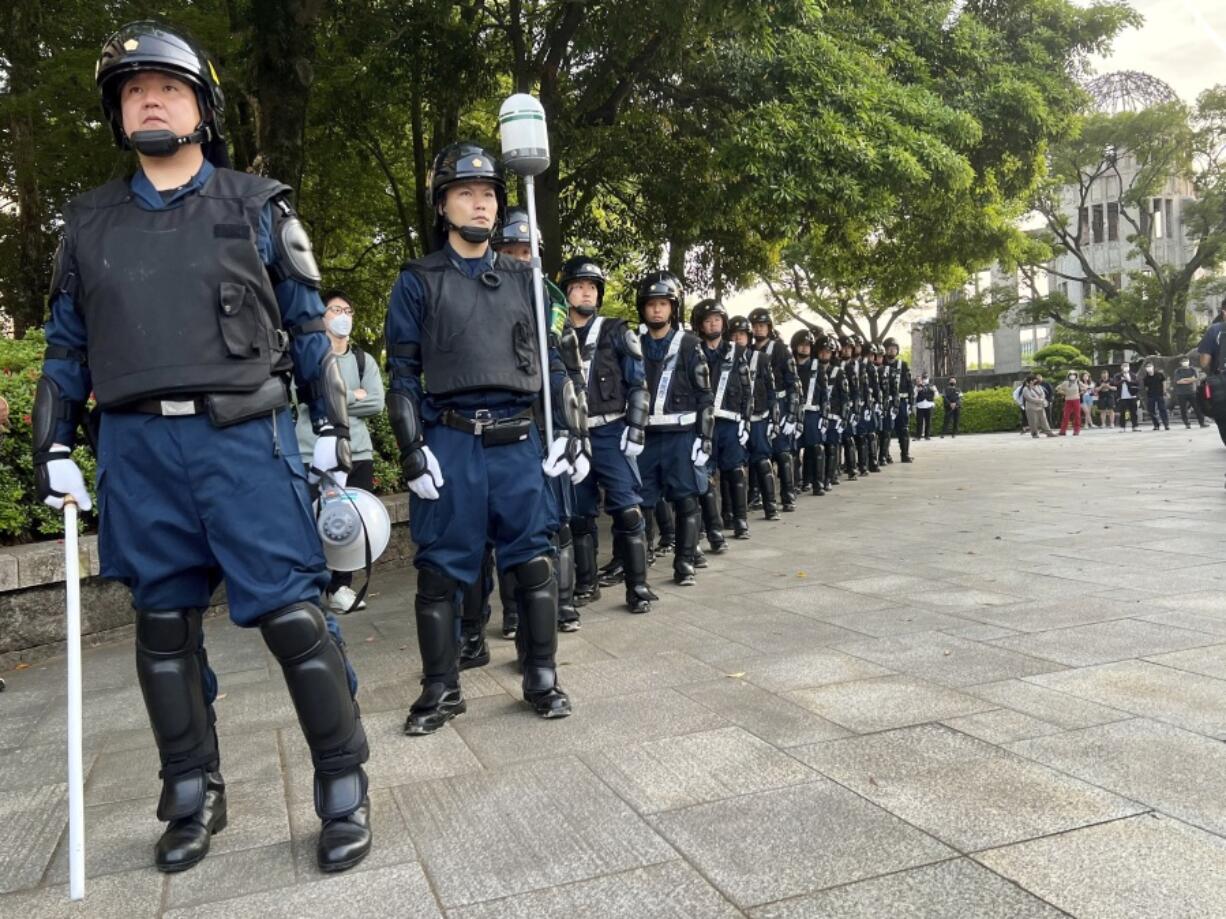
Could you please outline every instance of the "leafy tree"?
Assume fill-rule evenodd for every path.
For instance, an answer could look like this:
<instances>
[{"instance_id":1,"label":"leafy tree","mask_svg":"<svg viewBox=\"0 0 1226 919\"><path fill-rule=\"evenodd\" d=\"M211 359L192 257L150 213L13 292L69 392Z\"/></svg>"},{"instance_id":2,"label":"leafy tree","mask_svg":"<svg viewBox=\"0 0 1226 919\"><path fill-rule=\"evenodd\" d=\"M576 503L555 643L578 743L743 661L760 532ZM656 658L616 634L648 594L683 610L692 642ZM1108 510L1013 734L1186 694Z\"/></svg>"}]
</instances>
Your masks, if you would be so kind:
<instances>
[{"instance_id":1,"label":"leafy tree","mask_svg":"<svg viewBox=\"0 0 1226 919\"><path fill-rule=\"evenodd\" d=\"M1093 362L1073 346L1065 344L1051 344L1033 353L1032 362L1036 369L1045 374L1052 375L1065 373L1070 369L1089 369Z\"/></svg>"}]
</instances>

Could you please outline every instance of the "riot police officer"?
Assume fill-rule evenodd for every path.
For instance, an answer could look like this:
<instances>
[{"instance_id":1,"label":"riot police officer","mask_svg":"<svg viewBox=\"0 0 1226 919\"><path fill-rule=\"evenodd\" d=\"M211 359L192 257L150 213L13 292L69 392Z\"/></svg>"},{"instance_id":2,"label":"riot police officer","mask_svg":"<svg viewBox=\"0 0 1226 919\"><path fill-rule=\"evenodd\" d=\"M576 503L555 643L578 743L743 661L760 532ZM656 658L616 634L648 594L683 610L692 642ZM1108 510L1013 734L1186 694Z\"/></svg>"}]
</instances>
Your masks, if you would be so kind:
<instances>
[{"instance_id":1,"label":"riot police officer","mask_svg":"<svg viewBox=\"0 0 1226 919\"><path fill-rule=\"evenodd\" d=\"M847 400L843 407L844 415L844 426L841 438L841 444L843 451L843 473L849 481L854 481L857 477L860 436L858 426L862 421L865 403L856 356L858 341L854 336L841 336L839 340L839 359L842 371L847 387Z\"/></svg>"},{"instance_id":2,"label":"riot police officer","mask_svg":"<svg viewBox=\"0 0 1226 919\"><path fill-rule=\"evenodd\" d=\"M842 365L834 359L837 342L833 336L824 335L819 337L815 345L818 363L816 372L820 377L817 388L825 390L825 421L823 441L825 460L823 486L828 493L832 486L839 484L839 449L847 423L851 398L850 388Z\"/></svg>"},{"instance_id":3,"label":"riot police officer","mask_svg":"<svg viewBox=\"0 0 1226 919\"><path fill-rule=\"evenodd\" d=\"M815 496L825 495L826 487L825 435L830 402L826 378L818 358L813 352L815 341L813 332L804 328L793 335L791 345L797 363L798 379L802 394L803 424L800 437L803 450L803 480Z\"/></svg>"},{"instance_id":4,"label":"riot police officer","mask_svg":"<svg viewBox=\"0 0 1226 919\"><path fill-rule=\"evenodd\" d=\"M462 587L479 578L487 536L493 541L499 571L510 573L520 613L517 640L523 662L523 698L541 718L557 718L571 714L570 700L557 682L556 661L558 593L551 558L550 526L556 515L555 500L545 479L573 470L582 451L585 426L577 399L564 398L559 408L567 416L569 433L548 446L546 461L533 411L546 381L538 346L538 324L530 266L494 252L488 241L506 217L506 189L502 165L482 147L463 142L447 146L435 157L428 186L441 248L405 265L393 288L386 324L387 354L392 377L388 399L389 417L411 494L410 519L418 575L415 611L423 671L422 693L412 705L404 729L410 735L430 734L466 710L458 676L456 610Z\"/></svg>"},{"instance_id":5,"label":"riot police officer","mask_svg":"<svg viewBox=\"0 0 1226 919\"><path fill-rule=\"evenodd\" d=\"M658 599L647 583L647 550L637 458L643 452L649 404L639 337L622 319L598 315L603 303L606 283L603 268L592 258L580 254L568 260L561 269L558 282L568 302L569 320L575 331L581 351L586 386L592 474L576 487L574 516L570 519L576 552L576 603L587 603L600 597L596 542L599 491L604 490L604 506L613 523L614 556L622 562L626 604L632 613L648 613L652 601Z\"/></svg>"},{"instance_id":6,"label":"riot police officer","mask_svg":"<svg viewBox=\"0 0 1226 919\"><path fill-rule=\"evenodd\" d=\"M708 365L701 353L701 342L684 328L684 293L680 280L667 270L650 272L637 286L636 303L638 314L648 330L641 337L648 392L650 397L646 444L639 461L645 507L653 507L661 495L671 502L675 512L676 544L674 555L674 582L683 587L695 584L695 559L700 521L699 497L707 487L707 464L711 457L715 418Z\"/></svg>"},{"instance_id":7,"label":"riot police officer","mask_svg":"<svg viewBox=\"0 0 1226 919\"><path fill-rule=\"evenodd\" d=\"M879 464L879 434L883 426L883 403L884 399L878 363L880 348L876 343L861 342L860 353L860 365L866 391L868 408L865 417L865 429L863 461L867 463L868 472L878 472L882 470Z\"/></svg>"},{"instance_id":8,"label":"riot police officer","mask_svg":"<svg viewBox=\"0 0 1226 919\"><path fill-rule=\"evenodd\" d=\"M752 329L754 350L762 352L770 367L774 387L772 394L779 420L771 445L771 452L778 469L779 495L783 512L795 511L795 493L792 459L791 455L795 436L799 429L799 408L800 400L795 363L790 351L778 339L769 310L757 307L748 316Z\"/></svg>"},{"instance_id":9,"label":"riot police officer","mask_svg":"<svg viewBox=\"0 0 1226 919\"><path fill-rule=\"evenodd\" d=\"M752 347L752 326L745 316L733 316L729 324L731 340L746 351L749 366L751 395L750 432L748 447L749 473L756 483L761 500L765 519L769 521L780 520L776 496L776 481L772 461L772 441L779 423L779 410L774 398L774 380L770 361L762 351Z\"/></svg>"},{"instance_id":10,"label":"riot police officer","mask_svg":"<svg viewBox=\"0 0 1226 919\"><path fill-rule=\"evenodd\" d=\"M322 822L316 860L324 871L341 871L360 862L371 848L366 774L367 743L353 695L357 685L335 622L318 604L329 577L307 494L307 467L299 456L287 389L292 374L318 434L309 474L343 480L349 457L346 390L324 331L319 273L305 232L290 203L288 185L228 169L223 120L224 103L215 69L204 53L183 35L152 21L123 26L104 43L95 73L104 115L120 149L135 149L141 169L80 196L69 205L54 271L46 360L32 409L35 473L40 497L57 509L69 498L89 509L81 474L69 452L91 390L96 400L101 573L130 587L135 612L137 672L162 766L158 817L169 824L155 847L155 864L164 873L188 869L206 856L212 834L226 827L227 807L213 709L218 683L206 659L201 619L216 584L225 581L231 619L242 627L258 627L282 669L315 765L315 805Z\"/></svg>"},{"instance_id":11,"label":"riot police officer","mask_svg":"<svg viewBox=\"0 0 1226 919\"><path fill-rule=\"evenodd\" d=\"M746 445L749 439L751 387L745 349L729 339L729 315L721 302L710 298L697 304L693 316L693 326L702 341L702 354L708 365L713 393L715 420L710 471L718 473L722 498L730 507L734 538L745 539L750 535L747 520ZM717 552L724 550L724 541L721 529L723 515L714 489L709 489L702 499L704 525L711 548Z\"/></svg>"},{"instance_id":12,"label":"riot police officer","mask_svg":"<svg viewBox=\"0 0 1226 919\"><path fill-rule=\"evenodd\" d=\"M883 344L885 353L883 365L890 380L890 390L893 398L892 433L898 440L901 463L913 463L910 453L910 431L909 424L914 385L911 371L907 363L899 359L899 346L897 340L891 337L886 339ZM891 461L889 453L889 436L887 432L884 455L887 461Z\"/></svg>"}]
</instances>

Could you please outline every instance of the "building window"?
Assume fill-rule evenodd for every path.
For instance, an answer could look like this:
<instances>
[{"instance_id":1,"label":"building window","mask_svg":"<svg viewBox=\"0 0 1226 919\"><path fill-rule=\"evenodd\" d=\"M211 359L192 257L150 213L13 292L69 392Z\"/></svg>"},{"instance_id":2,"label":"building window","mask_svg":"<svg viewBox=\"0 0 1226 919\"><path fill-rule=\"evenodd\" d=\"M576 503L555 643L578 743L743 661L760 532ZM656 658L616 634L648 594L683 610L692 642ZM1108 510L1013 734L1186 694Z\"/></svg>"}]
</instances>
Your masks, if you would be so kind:
<instances>
[{"instance_id":1,"label":"building window","mask_svg":"<svg viewBox=\"0 0 1226 919\"><path fill-rule=\"evenodd\" d=\"M1081 299L1080 303L1083 308L1088 308L1092 303L1094 291L1092 284L1088 279L1081 280Z\"/></svg>"},{"instance_id":2,"label":"building window","mask_svg":"<svg viewBox=\"0 0 1226 919\"><path fill-rule=\"evenodd\" d=\"M1156 239L1162 238L1166 235L1164 227L1164 214L1161 198L1153 198L1151 206L1151 238Z\"/></svg>"},{"instance_id":3,"label":"building window","mask_svg":"<svg viewBox=\"0 0 1226 919\"><path fill-rule=\"evenodd\" d=\"M1021 358L1024 365L1032 363L1033 355L1050 342L1050 329L1044 325L1033 325L1020 327Z\"/></svg>"},{"instance_id":4,"label":"building window","mask_svg":"<svg viewBox=\"0 0 1226 919\"><path fill-rule=\"evenodd\" d=\"M1092 239L1094 243L1102 243L1104 240L1104 214L1102 205L1094 205L1092 213Z\"/></svg>"},{"instance_id":5,"label":"building window","mask_svg":"<svg viewBox=\"0 0 1226 919\"><path fill-rule=\"evenodd\" d=\"M1107 204L1107 237L1108 241L1114 242L1119 240L1119 207L1118 203L1112 202Z\"/></svg>"},{"instance_id":6,"label":"building window","mask_svg":"<svg viewBox=\"0 0 1226 919\"><path fill-rule=\"evenodd\" d=\"M971 336L966 339L966 371L982 371L994 369L994 336L990 333L975 336Z\"/></svg>"},{"instance_id":7,"label":"building window","mask_svg":"<svg viewBox=\"0 0 1226 919\"><path fill-rule=\"evenodd\" d=\"M1164 226L1166 238L1174 238L1173 199L1164 199Z\"/></svg>"},{"instance_id":8,"label":"building window","mask_svg":"<svg viewBox=\"0 0 1226 919\"><path fill-rule=\"evenodd\" d=\"M1083 245L1088 241L1089 225L1089 209L1086 207L1081 207L1079 211L1079 215L1077 231L1077 239L1076 241L1078 245Z\"/></svg>"}]
</instances>

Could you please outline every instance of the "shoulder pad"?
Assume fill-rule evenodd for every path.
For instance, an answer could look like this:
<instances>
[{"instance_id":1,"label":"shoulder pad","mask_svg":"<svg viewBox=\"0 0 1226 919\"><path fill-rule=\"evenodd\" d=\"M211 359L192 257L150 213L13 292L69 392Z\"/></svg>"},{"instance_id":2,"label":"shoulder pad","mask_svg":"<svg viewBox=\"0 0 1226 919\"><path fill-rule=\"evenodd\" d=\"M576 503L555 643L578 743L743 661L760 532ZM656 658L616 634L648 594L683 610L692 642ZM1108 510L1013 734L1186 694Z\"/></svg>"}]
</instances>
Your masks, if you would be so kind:
<instances>
[{"instance_id":1,"label":"shoulder pad","mask_svg":"<svg viewBox=\"0 0 1226 919\"><path fill-rule=\"evenodd\" d=\"M273 200L273 233L275 249L274 267L279 281L291 278L313 288L319 288L321 275L305 228L285 196L279 196Z\"/></svg>"},{"instance_id":2,"label":"shoulder pad","mask_svg":"<svg viewBox=\"0 0 1226 919\"><path fill-rule=\"evenodd\" d=\"M641 341L638 334L627 325L623 331L623 339L626 350L633 359L642 360L643 356Z\"/></svg>"}]
</instances>

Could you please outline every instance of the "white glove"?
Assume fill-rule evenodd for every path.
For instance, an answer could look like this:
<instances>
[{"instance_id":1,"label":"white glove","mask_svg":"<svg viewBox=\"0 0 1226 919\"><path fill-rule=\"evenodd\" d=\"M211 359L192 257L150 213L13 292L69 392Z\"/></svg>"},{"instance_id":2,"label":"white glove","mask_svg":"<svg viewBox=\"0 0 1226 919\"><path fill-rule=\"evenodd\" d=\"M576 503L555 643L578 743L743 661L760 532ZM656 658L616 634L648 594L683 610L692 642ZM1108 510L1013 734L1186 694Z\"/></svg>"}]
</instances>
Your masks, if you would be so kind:
<instances>
[{"instance_id":1,"label":"white glove","mask_svg":"<svg viewBox=\"0 0 1226 919\"><path fill-rule=\"evenodd\" d=\"M630 429L628 426L623 432L620 443L620 451L628 458L638 457L643 451L644 447L644 443L636 443L629 440Z\"/></svg>"},{"instance_id":2,"label":"white glove","mask_svg":"<svg viewBox=\"0 0 1226 919\"><path fill-rule=\"evenodd\" d=\"M425 500L439 500L439 489L445 484L438 461L428 446L422 446L421 449L427 464L426 472L408 482L409 489L416 496Z\"/></svg>"},{"instance_id":3,"label":"white glove","mask_svg":"<svg viewBox=\"0 0 1226 919\"><path fill-rule=\"evenodd\" d=\"M542 467L546 475L551 478L556 478L564 473L572 472L573 468L567 456L568 439L564 437L558 437L553 440L547 456L542 462Z\"/></svg>"},{"instance_id":4,"label":"white glove","mask_svg":"<svg viewBox=\"0 0 1226 919\"><path fill-rule=\"evenodd\" d=\"M334 434L323 433L317 438L314 448L310 469L308 473L308 481L312 484L317 484L321 479L321 473L328 473L336 482L339 487L344 488L347 480L347 472L341 469L338 454L340 438Z\"/></svg>"},{"instance_id":5,"label":"white glove","mask_svg":"<svg viewBox=\"0 0 1226 919\"><path fill-rule=\"evenodd\" d=\"M571 478L572 484L579 484L586 478L590 472L591 467L589 459L586 454L580 452L574 458L571 463Z\"/></svg>"},{"instance_id":6,"label":"white glove","mask_svg":"<svg viewBox=\"0 0 1226 919\"><path fill-rule=\"evenodd\" d=\"M746 446L749 440L750 434L750 429L748 423L742 419L738 421L738 441L742 447Z\"/></svg>"},{"instance_id":7,"label":"white glove","mask_svg":"<svg viewBox=\"0 0 1226 919\"><path fill-rule=\"evenodd\" d=\"M798 429L797 424L791 420L783 422L782 428L783 434L788 437L794 436Z\"/></svg>"},{"instance_id":8,"label":"white glove","mask_svg":"<svg viewBox=\"0 0 1226 919\"><path fill-rule=\"evenodd\" d=\"M48 493L44 500L47 505L57 510L62 510L66 496L71 496L82 512L92 509L92 502L86 488L81 470L71 456L71 451L65 446L55 444L50 451L58 457L45 462L46 484Z\"/></svg>"},{"instance_id":9,"label":"white glove","mask_svg":"<svg viewBox=\"0 0 1226 919\"><path fill-rule=\"evenodd\" d=\"M703 438L697 437L694 442L692 449L691 456L692 462L695 467L705 467L710 459L710 455L704 449Z\"/></svg>"}]
</instances>

